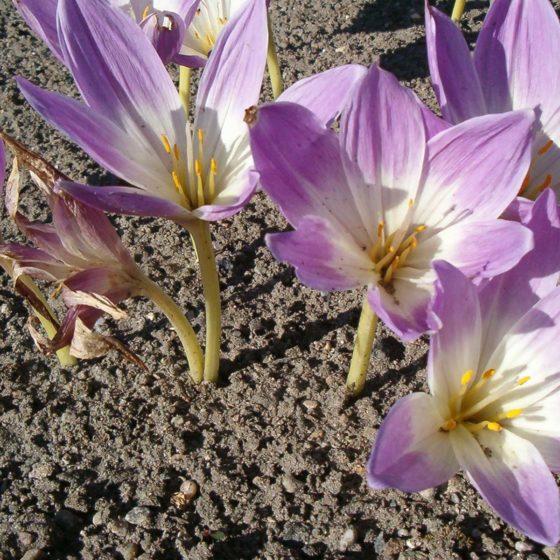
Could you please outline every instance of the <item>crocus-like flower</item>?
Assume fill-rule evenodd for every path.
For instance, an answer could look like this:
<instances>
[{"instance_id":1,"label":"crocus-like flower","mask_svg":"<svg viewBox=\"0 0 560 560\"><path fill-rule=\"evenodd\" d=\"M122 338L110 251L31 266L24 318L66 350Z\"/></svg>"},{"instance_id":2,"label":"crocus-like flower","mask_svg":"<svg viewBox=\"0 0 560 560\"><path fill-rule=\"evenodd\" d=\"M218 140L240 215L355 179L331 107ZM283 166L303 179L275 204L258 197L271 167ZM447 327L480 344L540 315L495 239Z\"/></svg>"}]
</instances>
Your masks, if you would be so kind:
<instances>
[{"instance_id":1,"label":"crocus-like flower","mask_svg":"<svg viewBox=\"0 0 560 560\"><path fill-rule=\"evenodd\" d=\"M164 63L172 62L194 68L204 66L222 30L227 23L245 4L245 0L106 0L108 4L120 9L139 25L152 43ZM57 32L56 15L58 0L13 0L19 12L33 30L49 47L54 54L64 63L64 55Z\"/></svg>"},{"instance_id":2,"label":"crocus-like flower","mask_svg":"<svg viewBox=\"0 0 560 560\"><path fill-rule=\"evenodd\" d=\"M265 0L250 0L234 20L224 28L201 78L196 104L194 128L190 128L177 91L163 64L138 26L122 12L111 7L103 0L60 0L57 8L59 36L65 61L72 73L86 104L41 89L20 78L18 82L27 99L40 114L75 141L99 163L135 187L94 187L63 183L64 188L76 198L93 207L114 212L168 217L185 224L194 219L215 220L231 216L246 204L256 190L258 177L253 168L247 129L243 122L244 109L258 100L264 69L267 44Z\"/></svg>"},{"instance_id":3,"label":"crocus-like flower","mask_svg":"<svg viewBox=\"0 0 560 560\"><path fill-rule=\"evenodd\" d=\"M560 63L553 54L560 50L560 22L549 0L495 0L491 6L479 35L473 57L461 32L450 18L426 3L426 30L430 71L435 92L445 119L454 124L475 116L519 109L539 109L539 128L534 140L531 166L527 175L518 185L519 195L533 199L547 187L560 191Z\"/></svg>"},{"instance_id":4,"label":"crocus-like flower","mask_svg":"<svg viewBox=\"0 0 560 560\"><path fill-rule=\"evenodd\" d=\"M431 338L428 363L428 381L431 394L415 393L397 401L379 429L367 469L368 483L373 488L395 487L407 491L418 491L441 484L462 468L481 494L504 520L538 542L553 545L560 539L560 504L558 490L551 471L560 472L560 344L560 288L556 288L560 266L560 222L553 192L546 192L536 201L528 224L535 234L535 248L513 269L493 279L477 293L475 286L455 268L444 262L435 263L438 278L433 310L440 330Z\"/></svg>"},{"instance_id":5,"label":"crocus-like flower","mask_svg":"<svg viewBox=\"0 0 560 560\"><path fill-rule=\"evenodd\" d=\"M511 268L532 246L532 236L524 226L496 219L516 194L518 181L522 181L529 167L533 116L532 110L478 118L436 134L428 141L422 110L416 97L388 73L374 66L353 90L349 105L342 115L340 135L325 127L312 112L296 104L279 102L248 111L253 154L263 187L280 208L296 231L267 236L267 244L277 259L294 265L303 283L320 290L345 290L369 285L369 302L376 313L401 337L409 340L428 330L427 313L434 279L431 264L434 259L448 259L472 278L490 277Z\"/></svg>"}]
</instances>

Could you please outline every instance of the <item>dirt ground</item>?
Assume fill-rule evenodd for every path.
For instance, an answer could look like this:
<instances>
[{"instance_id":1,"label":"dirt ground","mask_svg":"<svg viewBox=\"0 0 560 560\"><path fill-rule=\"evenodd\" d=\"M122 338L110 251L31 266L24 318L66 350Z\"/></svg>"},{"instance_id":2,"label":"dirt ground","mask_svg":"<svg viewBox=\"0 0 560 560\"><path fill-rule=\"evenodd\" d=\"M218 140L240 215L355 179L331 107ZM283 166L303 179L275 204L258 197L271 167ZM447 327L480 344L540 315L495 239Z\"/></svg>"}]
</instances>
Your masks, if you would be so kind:
<instances>
[{"instance_id":1,"label":"dirt ground","mask_svg":"<svg viewBox=\"0 0 560 560\"><path fill-rule=\"evenodd\" d=\"M223 383L217 387L191 385L177 339L162 315L148 301L128 301L128 318L118 324L104 319L98 327L123 339L147 363L147 371L122 361L116 353L64 371L53 358L38 354L26 329L27 311L2 273L0 282L0 559L110 559L352 559L493 558L560 559L560 550L534 544L499 520L460 474L442 487L417 494L368 490L363 471L375 432L392 404L403 395L425 388L426 341L404 345L380 327L364 395L355 401L346 397L344 385L361 298L360 293L324 294L307 289L296 280L291 269L274 261L262 241L265 233L286 228L285 222L263 193L258 195L245 211L213 228L223 291ZM422 0L273 0L272 15L286 84L341 63L379 61L433 106L425 55ZM9 0L0 0L0 127L39 152L72 177L103 185L116 181L32 113L11 78L19 73L44 87L73 94L72 80L17 16ZM187 235L172 223L148 218L113 218L137 262L184 307L200 335L204 334L203 306L195 261ZM470 0L463 28L473 40L489 2ZM44 205L30 185L23 195L23 208L34 218L48 218ZM192 480L199 487L195 499L181 508L174 494ZM0 232L8 240L22 239L3 217ZM452 1L436 2L449 13Z\"/></svg>"}]
</instances>

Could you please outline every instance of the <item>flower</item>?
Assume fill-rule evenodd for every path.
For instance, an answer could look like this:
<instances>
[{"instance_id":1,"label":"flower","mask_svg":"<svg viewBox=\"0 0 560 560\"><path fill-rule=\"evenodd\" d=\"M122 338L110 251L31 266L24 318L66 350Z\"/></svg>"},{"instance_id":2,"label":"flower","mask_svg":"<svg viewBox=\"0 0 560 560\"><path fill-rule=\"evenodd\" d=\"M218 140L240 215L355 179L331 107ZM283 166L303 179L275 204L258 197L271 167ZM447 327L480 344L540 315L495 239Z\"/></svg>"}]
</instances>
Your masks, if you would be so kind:
<instances>
[{"instance_id":1,"label":"flower","mask_svg":"<svg viewBox=\"0 0 560 560\"><path fill-rule=\"evenodd\" d=\"M4 135L6 140L16 153L11 174L7 182L5 200L7 210L20 230L36 247L4 242L0 244L0 260L4 259L11 263L11 270L7 270L16 286L21 275L28 275L36 279L58 283L57 293L61 293L62 299L69 311L51 346L51 350L61 348L72 342L77 322L89 330L105 311L116 319L124 318L125 313L117 307L119 303L130 297L142 294L145 277L124 246L114 228L103 213L74 201L66 193L56 194L53 189L54 182L64 176L38 156ZM20 168L22 162L29 168L31 176L46 198L52 213L52 224L31 222L18 211L18 202L22 179Z\"/></svg>"},{"instance_id":2,"label":"flower","mask_svg":"<svg viewBox=\"0 0 560 560\"><path fill-rule=\"evenodd\" d=\"M426 2L426 30L429 64L433 84L444 118L454 124L475 116L509 111L513 109L539 108L539 128L533 143L532 162L528 173L518 185L519 195L533 199L547 187L560 191L560 64L551 53L557 52L560 47L560 24L553 7L548 0L495 0L491 6L479 35L473 57L462 34L452 20Z\"/></svg>"},{"instance_id":3,"label":"flower","mask_svg":"<svg viewBox=\"0 0 560 560\"><path fill-rule=\"evenodd\" d=\"M243 122L244 109L258 100L265 63L267 43L265 0L251 0L220 36L201 78L196 105L192 133L176 89L164 66L140 29L122 12L114 9L101 0L60 0L58 7L59 36L64 57L86 104L45 91L20 78L18 83L27 100L46 119L74 140L99 163L135 187L94 187L65 182L59 185L77 199L97 209L130 214L168 217L185 224L197 219L212 221L227 217L240 210L256 191L258 178L253 169L246 126Z\"/></svg>"},{"instance_id":4,"label":"flower","mask_svg":"<svg viewBox=\"0 0 560 560\"><path fill-rule=\"evenodd\" d=\"M560 266L560 223L554 195L550 192L542 195L535 204L528 224L535 234L535 249L525 256L515 268L491 280L480 291L459 271L444 261L435 264L438 280L433 312L440 329L431 339L428 362L428 382L431 394L415 393L400 400L393 406L378 432L367 467L368 484L375 489L394 487L407 491L418 491L442 484L462 468L480 493L504 520L538 542L554 546L560 538L560 507L558 489L550 471L560 471L560 424L559 419L560 357L558 339L560 332L560 288L556 288Z\"/></svg>"},{"instance_id":5,"label":"flower","mask_svg":"<svg viewBox=\"0 0 560 560\"><path fill-rule=\"evenodd\" d=\"M530 111L481 117L437 133L427 141L426 115L415 96L391 75L374 65L353 90L348 108L342 114L339 137L307 109L292 103L273 103L248 111L253 158L264 189L278 205L296 231L267 235L267 244L277 259L294 265L301 281L315 289L340 291L369 285L369 303L375 311L399 336L410 340L428 330L427 311L435 278L430 265L434 259L447 259L473 279L496 275L512 267L532 246L532 236L524 226L496 219L512 200L529 164L534 114Z\"/></svg>"}]
</instances>

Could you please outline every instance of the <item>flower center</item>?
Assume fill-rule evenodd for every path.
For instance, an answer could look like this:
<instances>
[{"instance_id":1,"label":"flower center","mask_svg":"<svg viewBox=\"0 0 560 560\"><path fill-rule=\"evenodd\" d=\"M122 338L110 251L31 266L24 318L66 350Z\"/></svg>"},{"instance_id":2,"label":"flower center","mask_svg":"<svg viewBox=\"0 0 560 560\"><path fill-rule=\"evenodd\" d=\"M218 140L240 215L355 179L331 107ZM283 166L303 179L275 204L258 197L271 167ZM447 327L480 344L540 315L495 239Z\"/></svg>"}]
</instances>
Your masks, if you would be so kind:
<instances>
[{"instance_id":1,"label":"flower center","mask_svg":"<svg viewBox=\"0 0 560 560\"><path fill-rule=\"evenodd\" d=\"M417 246L417 235L426 229L426 225L420 225L414 228L413 232L408 235L406 230L398 231L386 236L384 221L379 221L377 229L377 237L368 253L374 264L374 269L378 273L380 278L379 283L385 285L390 283L396 270L405 265L411 253Z\"/></svg>"},{"instance_id":2,"label":"flower center","mask_svg":"<svg viewBox=\"0 0 560 560\"><path fill-rule=\"evenodd\" d=\"M538 149L536 155L532 161L528 172L517 195L534 200L536 197L553 183L553 177L550 173L545 176L544 180L542 180L540 184L535 185L532 180L531 171L538 159L548 153L550 149L554 146L554 140L548 140Z\"/></svg>"},{"instance_id":3,"label":"flower center","mask_svg":"<svg viewBox=\"0 0 560 560\"><path fill-rule=\"evenodd\" d=\"M450 413L450 417L440 426L440 430L447 432L454 430L460 424L472 433L476 433L484 429L497 432L503 429L501 421L518 417L524 410L520 409L510 409L495 413L495 407L488 411L490 405L494 405L502 398L529 381L530 377L526 376L515 379L512 383L508 381L493 391L484 391L489 380L493 378L496 373L496 369L488 369L482 374L477 382L471 384L474 375L472 370L467 370L461 378L461 387L458 393L451 397L448 404Z\"/></svg>"},{"instance_id":4,"label":"flower center","mask_svg":"<svg viewBox=\"0 0 560 560\"><path fill-rule=\"evenodd\" d=\"M194 37L200 42L202 47L201 50L203 52L208 56L215 44L218 36L223 26L227 23L228 19L225 15L223 16L212 14L212 18L210 13L202 8L197 8L195 20L192 23ZM205 19L205 21L200 20Z\"/></svg>"},{"instance_id":5,"label":"flower center","mask_svg":"<svg viewBox=\"0 0 560 560\"><path fill-rule=\"evenodd\" d=\"M170 155L172 163L171 177L175 188L180 195L185 205L189 210L200 207L213 201L216 195L216 178L218 170L216 160L212 157L210 161L209 169L205 169L204 164L204 133L203 129L198 129L197 133L198 143L198 156L194 161L194 176L189 180L185 171L185 165L182 163L181 154L177 144L171 145L166 135L162 133L161 138L165 151Z\"/></svg>"}]
</instances>

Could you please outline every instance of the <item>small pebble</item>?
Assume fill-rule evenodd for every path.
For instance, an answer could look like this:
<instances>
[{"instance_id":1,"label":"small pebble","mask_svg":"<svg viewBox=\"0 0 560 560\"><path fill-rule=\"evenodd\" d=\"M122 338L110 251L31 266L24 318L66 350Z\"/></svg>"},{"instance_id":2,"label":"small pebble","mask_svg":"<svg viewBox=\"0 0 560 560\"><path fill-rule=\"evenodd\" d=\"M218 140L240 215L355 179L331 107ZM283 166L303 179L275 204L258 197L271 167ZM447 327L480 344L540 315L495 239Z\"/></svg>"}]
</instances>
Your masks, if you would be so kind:
<instances>
[{"instance_id":1,"label":"small pebble","mask_svg":"<svg viewBox=\"0 0 560 560\"><path fill-rule=\"evenodd\" d=\"M287 474L282 477L282 485L287 493L292 494L296 492L298 485L298 481L291 475Z\"/></svg>"},{"instance_id":2,"label":"small pebble","mask_svg":"<svg viewBox=\"0 0 560 560\"><path fill-rule=\"evenodd\" d=\"M454 493L453 493L450 498L453 503L458 504L461 502L460 496L458 494Z\"/></svg>"},{"instance_id":3,"label":"small pebble","mask_svg":"<svg viewBox=\"0 0 560 560\"><path fill-rule=\"evenodd\" d=\"M415 538L411 538L406 540L406 545L409 549L414 550L420 547L421 546L421 542L417 539Z\"/></svg>"},{"instance_id":4,"label":"small pebble","mask_svg":"<svg viewBox=\"0 0 560 560\"><path fill-rule=\"evenodd\" d=\"M18 532L17 535L18 539L22 546L26 548L30 546L34 541L35 539L32 533L31 533L23 531L22 532Z\"/></svg>"},{"instance_id":5,"label":"small pebble","mask_svg":"<svg viewBox=\"0 0 560 560\"><path fill-rule=\"evenodd\" d=\"M151 510L147 507L143 506L137 506L128 512L125 517L125 520L133 525L141 526L145 528L151 526L152 518L152 514Z\"/></svg>"},{"instance_id":6,"label":"small pebble","mask_svg":"<svg viewBox=\"0 0 560 560\"><path fill-rule=\"evenodd\" d=\"M155 318L155 314L152 312L150 312L146 314L146 319L150 321L153 321Z\"/></svg>"},{"instance_id":7,"label":"small pebble","mask_svg":"<svg viewBox=\"0 0 560 560\"><path fill-rule=\"evenodd\" d=\"M522 541L517 541L514 546L516 551L521 552L528 552L533 550L533 546L529 543Z\"/></svg>"},{"instance_id":8,"label":"small pebble","mask_svg":"<svg viewBox=\"0 0 560 560\"><path fill-rule=\"evenodd\" d=\"M312 411L310 410L315 410L318 406L319 405L318 401L314 400L305 400L304 402L303 400L303 405L307 410Z\"/></svg>"},{"instance_id":9,"label":"small pebble","mask_svg":"<svg viewBox=\"0 0 560 560\"><path fill-rule=\"evenodd\" d=\"M39 549L34 549L27 551L21 558L21 560L40 560L43 556L43 551Z\"/></svg>"},{"instance_id":10,"label":"small pebble","mask_svg":"<svg viewBox=\"0 0 560 560\"><path fill-rule=\"evenodd\" d=\"M345 531L341 537L338 546L338 550L342 552L346 551L350 547L355 544L358 536L355 527L349 526Z\"/></svg>"},{"instance_id":11,"label":"small pebble","mask_svg":"<svg viewBox=\"0 0 560 560\"><path fill-rule=\"evenodd\" d=\"M124 560L134 560L137 558L140 551L140 546L135 543L130 543L124 545L118 549Z\"/></svg>"},{"instance_id":12,"label":"small pebble","mask_svg":"<svg viewBox=\"0 0 560 560\"><path fill-rule=\"evenodd\" d=\"M420 495L425 499L429 501L433 500L435 496L435 488L429 488L419 492Z\"/></svg>"},{"instance_id":13,"label":"small pebble","mask_svg":"<svg viewBox=\"0 0 560 560\"><path fill-rule=\"evenodd\" d=\"M125 537L129 532L129 525L126 521L122 520L115 520L108 523L108 528L110 532L120 537Z\"/></svg>"},{"instance_id":14,"label":"small pebble","mask_svg":"<svg viewBox=\"0 0 560 560\"><path fill-rule=\"evenodd\" d=\"M179 491L184 494L187 499L192 500L197 495L198 491L198 484L193 480L187 480L182 483Z\"/></svg>"}]
</instances>

